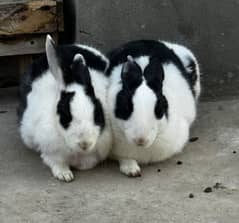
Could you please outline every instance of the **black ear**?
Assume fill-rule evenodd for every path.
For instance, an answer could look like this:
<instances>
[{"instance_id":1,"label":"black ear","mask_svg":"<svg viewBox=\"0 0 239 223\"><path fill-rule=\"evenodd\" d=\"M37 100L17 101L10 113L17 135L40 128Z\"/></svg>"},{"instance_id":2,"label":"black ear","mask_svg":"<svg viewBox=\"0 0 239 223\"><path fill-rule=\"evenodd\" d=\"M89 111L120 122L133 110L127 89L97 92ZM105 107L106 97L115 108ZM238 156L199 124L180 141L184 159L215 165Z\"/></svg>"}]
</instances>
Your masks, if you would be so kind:
<instances>
[{"instance_id":1,"label":"black ear","mask_svg":"<svg viewBox=\"0 0 239 223\"><path fill-rule=\"evenodd\" d=\"M151 59L150 57L150 61L149 63L146 67L144 71L144 76L147 82L147 83L152 90L156 93L159 91L161 91L162 85L162 83L164 79L164 71L160 59L156 57L152 57Z\"/></svg>"},{"instance_id":2,"label":"black ear","mask_svg":"<svg viewBox=\"0 0 239 223\"><path fill-rule=\"evenodd\" d=\"M91 85L91 80L89 71L84 59L84 57L80 54L76 54L74 57L73 62L71 66L72 72L72 74L76 82L85 86L87 86Z\"/></svg>"},{"instance_id":3,"label":"black ear","mask_svg":"<svg viewBox=\"0 0 239 223\"><path fill-rule=\"evenodd\" d=\"M129 90L133 90L137 88L140 84L142 81L142 73L141 69L137 63L132 60L134 59L130 56L127 57L127 62L125 62L122 68L121 75L122 82L124 87L128 89Z\"/></svg>"}]
</instances>

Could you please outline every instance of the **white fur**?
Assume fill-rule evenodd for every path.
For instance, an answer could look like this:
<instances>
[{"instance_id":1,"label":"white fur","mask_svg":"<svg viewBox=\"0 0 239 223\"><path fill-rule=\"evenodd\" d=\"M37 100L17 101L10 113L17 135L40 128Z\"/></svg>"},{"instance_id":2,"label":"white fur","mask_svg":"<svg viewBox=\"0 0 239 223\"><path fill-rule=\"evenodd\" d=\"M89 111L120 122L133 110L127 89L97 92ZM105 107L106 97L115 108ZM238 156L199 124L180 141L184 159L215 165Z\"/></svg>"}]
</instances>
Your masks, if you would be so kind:
<instances>
[{"instance_id":1,"label":"white fur","mask_svg":"<svg viewBox=\"0 0 239 223\"><path fill-rule=\"evenodd\" d=\"M168 119L164 116L161 120L157 120L154 114L154 110L156 101L156 97L152 90L145 84L145 79L136 91L133 97L134 110L130 117L126 122L115 117L114 112L117 93L122 89L122 84L120 81L120 75L122 67L122 63L112 70L108 95L108 102L111 115L113 134L113 146L111 152L110 157L120 161L120 170L125 174L131 176L139 176L140 169L137 163L147 164L164 160L169 158L177 153L181 152L188 140L190 127L196 116L196 101L187 82L175 65L171 63L168 63L163 65L165 76L163 83L163 92L168 102ZM135 60L143 71L149 60L147 56L135 59ZM146 144L142 147L136 146L134 139L142 136L146 140ZM200 93L198 90L198 97Z\"/></svg>"},{"instance_id":2,"label":"white fur","mask_svg":"<svg viewBox=\"0 0 239 223\"><path fill-rule=\"evenodd\" d=\"M198 100L199 97L201 93L200 77L201 75L199 67L199 64L196 58L192 52L191 50L186 47L175 43L171 43L169 42L163 41L166 46L173 50L178 57L179 57L186 69L190 72L190 68L188 67L189 63L189 62L188 58L192 59L195 62L196 66L196 70L197 80L194 87L196 99Z\"/></svg>"},{"instance_id":3,"label":"white fur","mask_svg":"<svg viewBox=\"0 0 239 223\"><path fill-rule=\"evenodd\" d=\"M70 165L80 169L88 169L93 167L99 162L103 160L107 157L111 144L111 133L109 125L109 116L106 110L106 91L108 84L108 80L103 73L93 69L89 69L96 97L98 97L102 104L104 110L106 123L105 128L100 135L100 128L94 124L93 107L89 97L85 95L82 85L76 84L72 84L66 87L65 91L74 91L75 95L71 104L71 111L73 118L70 127L66 130L60 125L57 113L57 104L60 97L60 89L59 84L53 76L50 69L32 84L32 90L27 97L27 107L21 120L20 131L21 136L25 144L29 147L40 152L44 163L50 167L54 176L60 180L71 181L74 177L70 169ZM90 147L84 152L79 146L82 141L87 142Z\"/></svg>"}]
</instances>

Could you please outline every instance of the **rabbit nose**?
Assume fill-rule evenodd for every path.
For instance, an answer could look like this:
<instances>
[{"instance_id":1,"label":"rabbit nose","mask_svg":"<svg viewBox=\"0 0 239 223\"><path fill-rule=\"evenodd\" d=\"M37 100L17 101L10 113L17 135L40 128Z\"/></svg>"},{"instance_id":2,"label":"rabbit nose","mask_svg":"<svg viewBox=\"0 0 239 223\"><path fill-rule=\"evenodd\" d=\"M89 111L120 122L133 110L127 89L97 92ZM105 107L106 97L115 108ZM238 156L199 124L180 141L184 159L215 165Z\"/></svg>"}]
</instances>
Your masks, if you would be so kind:
<instances>
[{"instance_id":1,"label":"rabbit nose","mask_svg":"<svg viewBox=\"0 0 239 223\"><path fill-rule=\"evenodd\" d=\"M147 144L147 140L145 138L141 137L134 139L135 144L139 146L143 146Z\"/></svg>"},{"instance_id":2,"label":"rabbit nose","mask_svg":"<svg viewBox=\"0 0 239 223\"><path fill-rule=\"evenodd\" d=\"M80 143L79 142L79 146L80 146L82 150L86 151L91 145L92 144L85 141L84 141Z\"/></svg>"}]
</instances>

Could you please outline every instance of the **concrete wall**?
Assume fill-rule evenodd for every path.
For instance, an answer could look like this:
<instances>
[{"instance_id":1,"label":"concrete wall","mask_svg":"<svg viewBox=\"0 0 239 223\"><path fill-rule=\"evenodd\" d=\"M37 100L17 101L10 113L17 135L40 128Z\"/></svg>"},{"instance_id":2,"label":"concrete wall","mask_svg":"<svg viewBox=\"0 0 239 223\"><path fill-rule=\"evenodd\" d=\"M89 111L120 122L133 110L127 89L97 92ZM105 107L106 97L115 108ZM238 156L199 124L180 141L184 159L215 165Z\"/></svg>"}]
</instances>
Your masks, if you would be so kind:
<instances>
[{"instance_id":1,"label":"concrete wall","mask_svg":"<svg viewBox=\"0 0 239 223\"><path fill-rule=\"evenodd\" d=\"M81 42L90 44L106 51L126 41L143 38L154 39L163 39L182 43L190 47L195 53L200 61L203 75L203 79L204 97L212 99L225 98L239 95L239 26L238 18L239 14L239 0L138 0L75 0L77 5L77 40Z\"/></svg>"}]
</instances>

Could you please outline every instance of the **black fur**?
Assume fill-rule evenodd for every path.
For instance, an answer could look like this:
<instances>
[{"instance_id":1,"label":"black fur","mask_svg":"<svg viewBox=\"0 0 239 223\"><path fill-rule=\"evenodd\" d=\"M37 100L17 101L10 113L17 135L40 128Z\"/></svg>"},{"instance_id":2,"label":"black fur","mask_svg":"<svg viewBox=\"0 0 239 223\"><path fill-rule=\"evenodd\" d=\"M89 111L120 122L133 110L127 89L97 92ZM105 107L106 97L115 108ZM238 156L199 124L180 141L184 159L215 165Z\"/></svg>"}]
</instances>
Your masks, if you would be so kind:
<instances>
[{"instance_id":1,"label":"black fur","mask_svg":"<svg viewBox=\"0 0 239 223\"><path fill-rule=\"evenodd\" d=\"M83 55L84 58L88 67L100 71L104 72L107 66L107 62L100 57L101 56L96 56L94 53L79 46L71 45L61 45L63 46L58 46L56 47L59 64L63 71L64 79L66 85L71 83L74 82L74 78L72 76L71 70L70 68L72 64L74 56L79 53L79 54ZM22 87L26 86L31 85L34 80L38 78L49 68L47 60L46 54L44 54L30 65L28 69L24 75L23 79L21 82L23 86Z\"/></svg>"},{"instance_id":2,"label":"black fur","mask_svg":"<svg viewBox=\"0 0 239 223\"><path fill-rule=\"evenodd\" d=\"M157 100L155 108L155 114L157 118L157 119L161 119L165 113L167 118L168 116L168 105L167 100L163 94L162 91L162 85L164 78L164 71L159 59L156 57L151 57L148 65L145 67L144 74L143 74L146 80L147 84L154 92L156 94Z\"/></svg>"},{"instance_id":3,"label":"black fur","mask_svg":"<svg viewBox=\"0 0 239 223\"><path fill-rule=\"evenodd\" d=\"M128 62L123 66L121 75L122 83L122 90L117 94L115 112L116 117L120 118L121 119L126 120L129 118L133 111L133 106L132 99L135 92L142 82L142 72L140 66L133 62Z\"/></svg>"},{"instance_id":4,"label":"black fur","mask_svg":"<svg viewBox=\"0 0 239 223\"><path fill-rule=\"evenodd\" d=\"M168 119L168 103L166 98L163 94L159 94L158 96L157 94L157 100L155 108L155 114L157 119L161 119L163 117L164 113Z\"/></svg>"},{"instance_id":5,"label":"black fur","mask_svg":"<svg viewBox=\"0 0 239 223\"><path fill-rule=\"evenodd\" d=\"M171 62L177 66L177 67L181 72L181 73L188 83L192 91L193 95L195 95L195 92L193 91L193 87L191 79L191 75L187 72L184 66L179 58L174 52L174 51L169 48L162 42L154 40L138 40L136 41L132 41L125 44L116 49L112 50L108 55L108 57L110 60L110 65L108 69L107 68L107 73L108 77L110 75L113 68L118 65L123 63L127 61L127 56L130 55L134 58L136 58L142 56L157 57L161 64Z\"/></svg>"},{"instance_id":6,"label":"black fur","mask_svg":"<svg viewBox=\"0 0 239 223\"><path fill-rule=\"evenodd\" d=\"M90 84L86 85L85 86L85 90L86 94L91 100L94 106L94 121L96 125L100 126L101 130L103 130L105 126L105 121L103 109L102 105L98 98L95 95L93 87L90 81Z\"/></svg>"},{"instance_id":7,"label":"black fur","mask_svg":"<svg viewBox=\"0 0 239 223\"><path fill-rule=\"evenodd\" d=\"M19 119L20 121L27 106L27 95L31 92L32 88L32 84L34 80L40 77L48 68L47 60L46 57L42 56L38 59L39 60L34 61L28 68L24 74L22 75L19 88L20 102L17 111Z\"/></svg>"},{"instance_id":8,"label":"black fur","mask_svg":"<svg viewBox=\"0 0 239 223\"><path fill-rule=\"evenodd\" d=\"M70 103L72 100L75 93L76 92L70 92L62 91L61 94L60 99L57 105L57 114L59 115L59 119L60 123L63 127L63 128L67 129L69 127L72 120L72 116L71 112Z\"/></svg>"},{"instance_id":9,"label":"black fur","mask_svg":"<svg viewBox=\"0 0 239 223\"><path fill-rule=\"evenodd\" d=\"M94 121L96 125L100 126L102 132L103 128L104 130L105 124L105 118L103 108L100 102L97 98L94 98L92 101L94 105Z\"/></svg>"},{"instance_id":10,"label":"black fur","mask_svg":"<svg viewBox=\"0 0 239 223\"><path fill-rule=\"evenodd\" d=\"M191 85L194 86L197 80L196 65L195 61L193 59L189 58L188 57L189 63L190 64L186 67L188 68L192 71L188 72L189 74L190 77L191 75Z\"/></svg>"},{"instance_id":11,"label":"black fur","mask_svg":"<svg viewBox=\"0 0 239 223\"><path fill-rule=\"evenodd\" d=\"M58 61L61 68L63 72L63 75L64 81L66 85L70 84L75 81L75 79L72 75L71 69L70 69L73 59L76 54L81 54L84 58L88 67L100 71L104 72L107 67L107 62L100 57L101 56L96 56L95 54L90 51L79 46L71 45L62 45L64 46L59 46L56 48L57 52Z\"/></svg>"},{"instance_id":12,"label":"black fur","mask_svg":"<svg viewBox=\"0 0 239 223\"><path fill-rule=\"evenodd\" d=\"M148 65L146 66L143 74L146 80L148 86L157 94L161 93L162 89L162 85L164 78L164 71L159 59L156 57L151 57Z\"/></svg>"},{"instance_id":13,"label":"black fur","mask_svg":"<svg viewBox=\"0 0 239 223\"><path fill-rule=\"evenodd\" d=\"M58 62L63 72L63 77L65 85L75 82L84 86L86 93L91 99L91 100L94 105L94 110L95 124L100 126L102 130L105 125L104 115L102 106L100 102L96 97L91 82L89 71L87 67L100 71L104 72L107 66L107 61L96 55L90 51L79 46L71 45L56 46L56 51ZM29 68L23 76L22 80L20 84L20 103L18 109L19 120L21 120L24 112L27 106L27 96L32 89L32 84L36 79L41 77L44 73L49 68L46 55L45 54L37 60L32 63ZM83 64L79 64L76 62L73 63L73 59L76 54L81 54L84 58L87 66L83 66ZM63 127L67 128L68 123L70 119L70 115L66 112L65 116L68 117L68 122L62 120ZM68 98L63 95L64 99ZM61 105L63 103L61 100Z\"/></svg>"}]
</instances>

